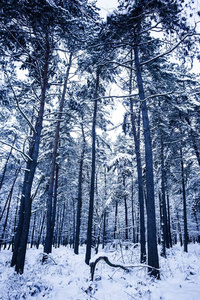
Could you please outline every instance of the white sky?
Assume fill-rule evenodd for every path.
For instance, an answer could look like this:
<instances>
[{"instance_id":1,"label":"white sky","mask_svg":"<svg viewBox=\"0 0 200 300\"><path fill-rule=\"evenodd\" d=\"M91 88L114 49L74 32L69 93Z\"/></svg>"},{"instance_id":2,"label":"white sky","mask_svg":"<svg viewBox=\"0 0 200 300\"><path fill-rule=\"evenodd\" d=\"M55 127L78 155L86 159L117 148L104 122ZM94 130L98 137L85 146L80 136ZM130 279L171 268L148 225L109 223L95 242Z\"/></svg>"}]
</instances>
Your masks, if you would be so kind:
<instances>
[{"instance_id":1,"label":"white sky","mask_svg":"<svg viewBox=\"0 0 200 300\"><path fill-rule=\"evenodd\" d=\"M107 14L111 12L116 8L117 8L118 4L118 0L97 0L97 7L99 7L101 9L100 14L102 18L106 18Z\"/></svg>"}]
</instances>

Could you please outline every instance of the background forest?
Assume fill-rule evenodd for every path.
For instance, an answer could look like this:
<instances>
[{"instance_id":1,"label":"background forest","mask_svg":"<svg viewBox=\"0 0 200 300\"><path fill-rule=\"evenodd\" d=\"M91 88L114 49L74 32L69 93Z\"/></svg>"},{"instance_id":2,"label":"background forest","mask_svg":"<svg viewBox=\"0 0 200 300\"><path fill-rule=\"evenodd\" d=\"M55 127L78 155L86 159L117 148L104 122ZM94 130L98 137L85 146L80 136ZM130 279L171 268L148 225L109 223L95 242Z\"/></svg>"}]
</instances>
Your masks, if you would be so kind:
<instances>
[{"instance_id":1,"label":"background forest","mask_svg":"<svg viewBox=\"0 0 200 300\"><path fill-rule=\"evenodd\" d=\"M200 12L197 1L151 0L119 0L119 7L103 21L100 17L95 1L77 0L58 1L54 0L1 0L0 7L0 192L0 247L12 249L11 266L15 266L17 273L23 274L27 246L34 247L44 246L43 264L47 261L52 248L69 245L77 255L81 246L86 244L85 261L89 265L92 249L98 250L109 245L123 244L128 248L134 244L139 247L140 263L147 263L149 274L159 279L158 243L162 256L166 258L166 250L179 243L187 253L189 243L200 243L199 223L200 219L200 130L199 73L193 71L195 65L199 66ZM122 122L118 122L119 111Z\"/></svg>"}]
</instances>

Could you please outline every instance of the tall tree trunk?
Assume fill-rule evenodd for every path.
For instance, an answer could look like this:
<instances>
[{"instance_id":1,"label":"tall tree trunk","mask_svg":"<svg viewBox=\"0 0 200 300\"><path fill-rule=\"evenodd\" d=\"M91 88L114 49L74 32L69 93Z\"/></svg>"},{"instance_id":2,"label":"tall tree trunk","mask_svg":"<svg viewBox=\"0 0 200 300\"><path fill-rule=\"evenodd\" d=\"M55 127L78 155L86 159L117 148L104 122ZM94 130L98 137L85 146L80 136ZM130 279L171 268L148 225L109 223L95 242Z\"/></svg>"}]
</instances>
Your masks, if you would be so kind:
<instances>
[{"instance_id":1,"label":"tall tree trunk","mask_svg":"<svg viewBox=\"0 0 200 300\"><path fill-rule=\"evenodd\" d=\"M180 222L178 210L178 208L176 212L177 218L177 224L179 235L179 237L181 248L183 244L182 234Z\"/></svg>"},{"instance_id":2,"label":"tall tree trunk","mask_svg":"<svg viewBox=\"0 0 200 300\"><path fill-rule=\"evenodd\" d=\"M63 208L62 215L60 219L60 224L58 236L58 248L60 246L62 235L63 228L65 216L65 209L66 207L64 202Z\"/></svg>"},{"instance_id":3,"label":"tall tree trunk","mask_svg":"<svg viewBox=\"0 0 200 300\"><path fill-rule=\"evenodd\" d=\"M37 240L36 244L36 248L38 249L41 241L42 233L43 229L46 216L46 210L43 214L43 216L41 220L41 226L40 226Z\"/></svg>"},{"instance_id":4,"label":"tall tree trunk","mask_svg":"<svg viewBox=\"0 0 200 300\"><path fill-rule=\"evenodd\" d=\"M132 229L133 237L133 243L136 243L136 239L135 228L135 223L134 208L134 202L133 187L133 173L131 177L132 182L131 189L131 207L132 219L132 223L133 231Z\"/></svg>"},{"instance_id":5,"label":"tall tree trunk","mask_svg":"<svg viewBox=\"0 0 200 300\"><path fill-rule=\"evenodd\" d=\"M163 138L161 135L161 182L162 200L162 204L163 222L163 231L165 247L168 248L169 248L169 237L167 223L167 217L166 200L166 195L165 176L166 178L165 174L164 157L164 147ZM166 256L166 253L163 255Z\"/></svg>"},{"instance_id":6,"label":"tall tree trunk","mask_svg":"<svg viewBox=\"0 0 200 300\"><path fill-rule=\"evenodd\" d=\"M97 69L96 74L96 84L94 96L94 109L93 114L92 133L92 161L91 178L90 193L89 212L88 220L87 235L87 240L86 253L85 261L89 266L89 262L91 257L92 237L92 228L93 220L94 200L95 181L96 157L96 127L97 109L97 105L98 99L97 101L99 86L99 69Z\"/></svg>"},{"instance_id":7,"label":"tall tree trunk","mask_svg":"<svg viewBox=\"0 0 200 300\"><path fill-rule=\"evenodd\" d=\"M124 200L125 216L125 240L128 241L128 213L127 202L126 187L125 175L123 173L123 182L124 196L123 195Z\"/></svg>"},{"instance_id":8,"label":"tall tree trunk","mask_svg":"<svg viewBox=\"0 0 200 300\"><path fill-rule=\"evenodd\" d=\"M17 198L16 210L15 208L14 223L13 230L12 245L12 251L13 253L14 241L14 236L16 231L17 221L18 212L19 202L19 197L20 191Z\"/></svg>"},{"instance_id":9,"label":"tall tree trunk","mask_svg":"<svg viewBox=\"0 0 200 300\"><path fill-rule=\"evenodd\" d=\"M55 171L55 183L54 190L53 201L54 199L53 204L52 219L52 227L54 230L55 224L56 215L57 207L57 203L58 187L59 171L59 166L56 162ZM52 242L53 240L53 229L52 231Z\"/></svg>"},{"instance_id":10,"label":"tall tree trunk","mask_svg":"<svg viewBox=\"0 0 200 300\"><path fill-rule=\"evenodd\" d=\"M118 238L117 237L117 232L118 228L117 224L118 220L118 200L116 200L115 203L115 213L114 228L114 239Z\"/></svg>"},{"instance_id":11,"label":"tall tree trunk","mask_svg":"<svg viewBox=\"0 0 200 300\"><path fill-rule=\"evenodd\" d=\"M159 191L159 196L160 212L160 225L161 237L160 241L161 245L161 256L166 257L166 251L165 234L164 221L163 206L162 195Z\"/></svg>"},{"instance_id":12,"label":"tall tree trunk","mask_svg":"<svg viewBox=\"0 0 200 300\"><path fill-rule=\"evenodd\" d=\"M141 263L146 262L145 232L145 228L144 209L144 201L143 186L142 171L142 167L140 151L140 143L139 130L138 128L138 133L137 135L136 128L136 124L135 126L136 120L136 115L133 108L133 98L130 98L130 109L131 117L132 129L132 133L134 138L135 150L137 166L138 187L139 208L140 212L140 242L141 246L140 255L140 259ZM133 76L132 72L133 64L131 63L131 69L129 87L129 93L132 94L132 88ZM131 50L131 60L132 62L133 57L132 52ZM138 127L139 129L140 127L140 123Z\"/></svg>"},{"instance_id":13,"label":"tall tree trunk","mask_svg":"<svg viewBox=\"0 0 200 300\"><path fill-rule=\"evenodd\" d=\"M169 246L172 247L172 242L171 227L171 222L170 220L171 216L170 211L169 198L169 194L167 189L167 213L168 211L167 216L167 226L168 230L169 242Z\"/></svg>"},{"instance_id":14,"label":"tall tree trunk","mask_svg":"<svg viewBox=\"0 0 200 300\"><path fill-rule=\"evenodd\" d=\"M196 155L197 161L200 167L200 155L199 151L195 138L195 133L193 129L192 128L190 120L188 116L186 117L185 118L185 119L190 128L191 129L187 131L189 131L189 136L192 141L193 147Z\"/></svg>"},{"instance_id":15,"label":"tall tree trunk","mask_svg":"<svg viewBox=\"0 0 200 300\"><path fill-rule=\"evenodd\" d=\"M8 206L5 219L4 223L3 228L1 239L2 244L3 242L3 241L5 234L6 229L9 215L11 203L14 187L19 174L21 169L21 167L19 167L16 171L15 177L8 196L6 202ZM5 209L5 206L4 207ZM3 215L3 212L2 213Z\"/></svg>"},{"instance_id":16,"label":"tall tree trunk","mask_svg":"<svg viewBox=\"0 0 200 300\"><path fill-rule=\"evenodd\" d=\"M63 90L60 105L57 124L56 125L54 144L51 166L49 185L48 195L47 206L47 220L46 235L44 249L44 253L48 254L52 252L52 248L53 236L54 227L52 217L52 211L53 193L54 179L56 163L56 159L58 150L59 140L60 127L62 116L64 105L67 88L69 78L69 74L71 66L72 60L72 53L70 53L68 65L64 82ZM45 255L44 260L46 257Z\"/></svg>"},{"instance_id":17,"label":"tall tree trunk","mask_svg":"<svg viewBox=\"0 0 200 300\"><path fill-rule=\"evenodd\" d=\"M32 229L31 239L31 243L30 247L32 248L34 243L34 238L36 223L36 219L37 215L36 210L34 214L34 219Z\"/></svg>"},{"instance_id":18,"label":"tall tree trunk","mask_svg":"<svg viewBox=\"0 0 200 300\"><path fill-rule=\"evenodd\" d=\"M77 206L76 227L75 242L74 253L77 254L79 253L79 249L80 231L81 222L82 206L82 192L83 174L83 166L85 153L86 147L85 133L84 132L83 124L82 122L81 124L82 136L83 142L82 149L79 166L79 170L78 189L78 193ZM83 118L82 121L83 122Z\"/></svg>"},{"instance_id":19,"label":"tall tree trunk","mask_svg":"<svg viewBox=\"0 0 200 300\"><path fill-rule=\"evenodd\" d=\"M134 48L135 62L138 89L139 93L139 97L141 101L142 116L143 124L145 151L146 175L147 201L147 230L148 252L148 256L149 274L154 277L159 278L160 277L159 270L159 264L157 246L156 227L155 210L154 189L153 166L152 144L151 139L150 129L149 122L148 111L144 93L143 82L139 58L139 51L137 43Z\"/></svg>"},{"instance_id":20,"label":"tall tree trunk","mask_svg":"<svg viewBox=\"0 0 200 300\"><path fill-rule=\"evenodd\" d=\"M13 148L11 147L8 157L7 157L5 165L3 171L0 182L0 191L3 184L4 179L6 172L9 160L12 153ZM16 136L14 137L13 146L14 146L16 140Z\"/></svg>"},{"instance_id":21,"label":"tall tree trunk","mask_svg":"<svg viewBox=\"0 0 200 300\"><path fill-rule=\"evenodd\" d=\"M42 81L42 85L40 106L37 120L34 133L30 143L29 155L30 159L28 160L25 173L21 199L19 214L19 218L17 230L15 236L13 254L11 263L11 267L15 265L16 272L22 274L24 269L24 265L26 252L26 248L28 237L30 223L31 213L31 207L32 203L31 198L31 190L37 164L42 127L46 94L48 79L49 57L50 52L49 39L48 34L46 34L45 57L44 69Z\"/></svg>"},{"instance_id":22,"label":"tall tree trunk","mask_svg":"<svg viewBox=\"0 0 200 300\"><path fill-rule=\"evenodd\" d=\"M107 235L106 226L107 216L107 212L106 207L103 214L103 237L102 244L102 248L103 250L105 246L107 241Z\"/></svg>"},{"instance_id":23,"label":"tall tree trunk","mask_svg":"<svg viewBox=\"0 0 200 300\"><path fill-rule=\"evenodd\" d=\"M184 170L183 155L182 150L182 146L181 144L180 150L181 166L181 173L182 185L183 201L183 207L184 223L184 251L187 252L188 252L188 237L187 220L187 216L186 199L185 185Z\"/></svg>"},{"instance_id":24,"label":"tall tree trunk","mask_svg":"<svg viewBox=\"0 0 200 300\"><path fill-rule=\"evenodd\" d=\"M192 213L194 216L196 224L196 229L198 233L197 242L200 243L200 236L199 232L200 232L199 228L199 224L196 211L195 207L192 208Z\"/></svg>"},{"instance_id":25,"label":"tall tree trunk","mask_svg":"<svg viewBox=\"0 0 200 300\"><path fill-rule=\"evenodd\" d=\"M14 186L18 177L19 173L21 169L21 167L20 167L16 170L15 177L13 183L11 187L11 189L6 200L5 204L0 216L0 222L2 219L7 206L8 204L7 215L9 212L10 208L10 204L12 197Z\"/></svg>"},{"instance_id":26,"label":"tall tree trunk","mask_svg":"<svg viewBox=\"0 0 200 300\"><path fill-rule=\"evenodd\" d=\"M102 244L102 248L103 250L107 241L107 232L106 228L107 214L107 209L106 204L104 209L103 216L103 237ZM107 172L106 174L107 169L105 166L104 171L104 188L105 204L107 200Z\"/></svg>"}]
</instances>

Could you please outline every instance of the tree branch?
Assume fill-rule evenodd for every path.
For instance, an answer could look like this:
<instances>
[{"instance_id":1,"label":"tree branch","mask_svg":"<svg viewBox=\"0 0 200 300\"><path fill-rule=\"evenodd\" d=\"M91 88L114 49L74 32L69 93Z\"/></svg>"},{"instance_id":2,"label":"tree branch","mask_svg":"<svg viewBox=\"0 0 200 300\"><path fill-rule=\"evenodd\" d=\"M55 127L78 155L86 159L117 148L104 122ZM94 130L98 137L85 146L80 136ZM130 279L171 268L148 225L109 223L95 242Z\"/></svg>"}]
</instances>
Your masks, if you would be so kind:
<instances>
[{"instance_id":1,"label":"tree branch","mask_svg":"<svg viewBox=\"0 0 200 300\"><path fill-rule=\"evenodd\" d=\"M152 62L157 59L171 53L172 52L187 38L194 35L200 35L198 34L194 34L194 32L192 33L186 34L182 39L171 48L167 51L156 56L146 61L140 63L141 66L149 63Z\"/></svg>"},{"instance_id":2,"label":"tree branch","mask_svg":"<svg viewBox=\"0 0 200 300\"><path fill-rule=\"evenodd\" d=\"M7 79L9 83L11 89L13 93L15 101L16 101L17 107L18 108L20 112L23 116L27 122L30 127L33 131L34 132L36 133L36 131L32 124L31 123L28 118L22 110L19 105L19 103L17 97L17 96L11 83L6 71L5 71Z\"/></svg>"},{"instance_id":3,"label":"tree branch","mask_svg":"<svg viewBox=\"0 0 200 300\"><path fill-rule=\"evenodd\" d=\"M10 149L13 149L25 156L28 160L32 161L31 157L22 151L18 149L12 145L9 144L0 140L0 144L1 143L10 147L12 148Z\"/></svg>"},{"instance_id":4,"label":"tree branch","mask_svg":"<svg viewBox=\"0 0 200 300\"><path fill-rule=\"evenodd\" d=\"M134 265L126 266L122 264L118 264L118 263L116 264L111 262L107 256L99 256L94 262L90 262L91 281L93 281L94 277L95 268L98 262L101 260L105 261L109 266L117 268L120 268L128 272L129 272L131 268L136 268L140 267L145 268L143 267L148 268L152 268L151 266L145 265Z\"/></svg>"}]
</instances>

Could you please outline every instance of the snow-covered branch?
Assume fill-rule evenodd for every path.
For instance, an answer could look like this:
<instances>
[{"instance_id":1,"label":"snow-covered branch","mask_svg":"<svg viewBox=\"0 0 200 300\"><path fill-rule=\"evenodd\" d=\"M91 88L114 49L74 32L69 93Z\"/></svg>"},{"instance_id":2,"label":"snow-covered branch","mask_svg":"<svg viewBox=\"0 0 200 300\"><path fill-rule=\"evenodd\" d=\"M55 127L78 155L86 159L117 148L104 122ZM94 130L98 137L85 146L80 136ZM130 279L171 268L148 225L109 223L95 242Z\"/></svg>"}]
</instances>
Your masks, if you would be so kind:
<instances>
[{"instance_id":1,"label":"snow-covered branch","mask_svg":"<svg viewBox=\"0 0 200 300\"><path fill-rule=\"evenodd\" d=\"M152 268L151 266L144 264L146 265L130 265L120 264L115 262L111 262L107 256L98 256L94 261L90 261L91 280L92 282L94 278L94 276L95 268L98 262L101 260L105 261L109 266L117 268L120 268L124 270L129 272L131 268Z\"/></svg>"},{"instance_id":2,"label":"snow-covered branch","mask_svg":"<svg viewBox=\"0 0 200 300\"><path fill-rule=\"evenodd\" d=\"M19 105L19 104L16 93L15 92L13 87L7 74L6 72L7 81L8 79L9 84L14 96L15 102L16 100L17 108L18 108L20 112L27 122L29 126L33 131L33 132L37 132L36 131L32 124L29 120L25 113L23 112Z\"/></svg>"},{"instance_id":3,"label":"snow-covered branch","mask_svg":"<svg viewBox=\"0 0 200 300\"><path fill-rule=\"evenodd\" d=\"M200 35L199 34L195 34L194 32L187 34L178 42L172 47L168 50L167 51L160 54L146 61L140 63L141 66L149 63L152 62L157 59L169 54L175 50L183 41L189 37L196 35Z\"/></svg>"},{"instance_id":4,"label":"snow-covered branch","mask_svg":"<svg viewBox=\"0 0 200 300\"><path fill-rule=\"evenodd\" d=\"M24 156L29 160L32 161L32 158L28 155L22 151L16 148L15 146L11 145L10 144L0 140L0 144L1 143L9 147L10 147L20 153Z\"/></svg>"}]
</instances>

